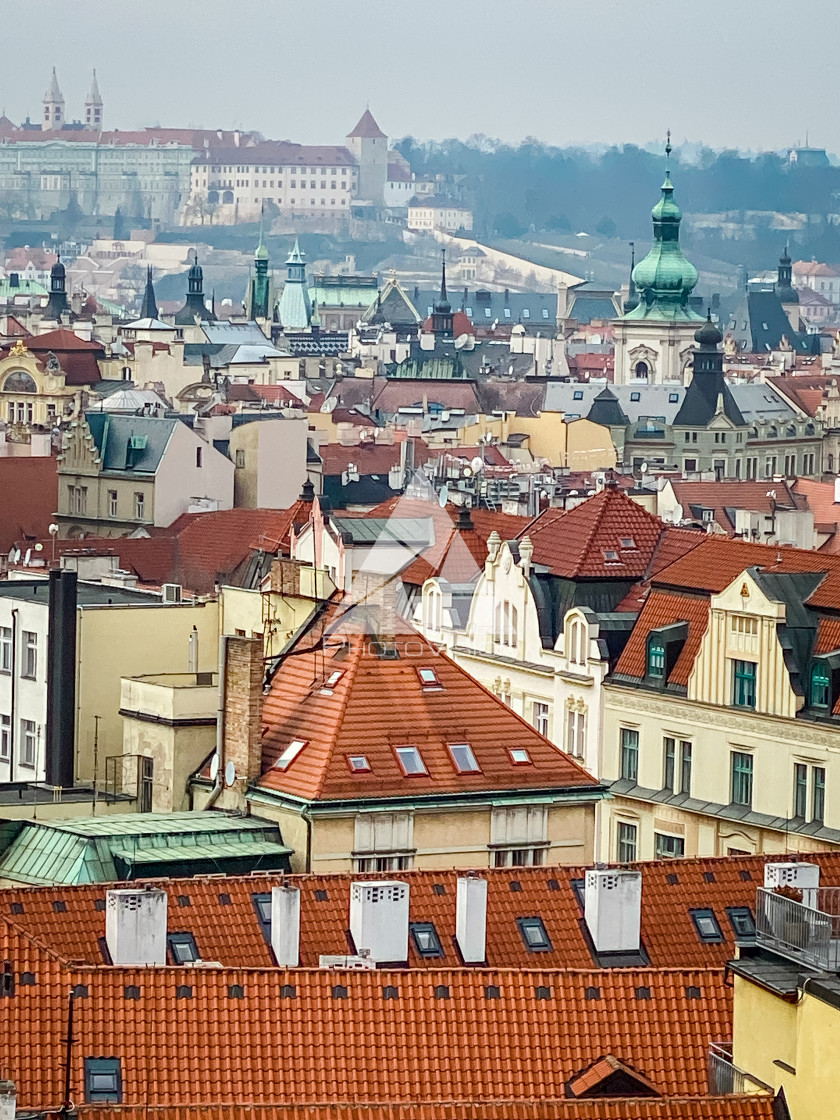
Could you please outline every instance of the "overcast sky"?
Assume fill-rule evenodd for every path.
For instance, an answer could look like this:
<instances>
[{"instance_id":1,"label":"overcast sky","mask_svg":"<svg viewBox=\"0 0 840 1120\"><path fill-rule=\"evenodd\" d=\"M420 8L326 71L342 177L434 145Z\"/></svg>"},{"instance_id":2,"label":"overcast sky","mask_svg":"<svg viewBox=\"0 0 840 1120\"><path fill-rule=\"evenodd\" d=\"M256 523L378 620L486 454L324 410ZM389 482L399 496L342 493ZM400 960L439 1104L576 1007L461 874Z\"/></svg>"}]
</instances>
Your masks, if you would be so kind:
<instances>
[{"instance_id":1,"label":"overcast sky","mask_svg":"<svg viewBox=\"0 0 840 1120\"><path fill-rule=\"evenodd\" d=\"M255 128L268 137L315 143L340 143L368 103L381 126L391 137L441 138L482 133L515 142L531 134L552 144L649 142L671 127L675 137L720 147L782 148L803 140L840 152L840 68L835 57L840 21L839 0L811 0L804 6L781 0L574 0L85 0L46 0L14 4L3 2L2 106L13 120L41 117L41 100L54 63L70 119L81 117L92 66L96 66L105 106L105 127L133 128L149 124Z\"/></svg>"}]
</instances>

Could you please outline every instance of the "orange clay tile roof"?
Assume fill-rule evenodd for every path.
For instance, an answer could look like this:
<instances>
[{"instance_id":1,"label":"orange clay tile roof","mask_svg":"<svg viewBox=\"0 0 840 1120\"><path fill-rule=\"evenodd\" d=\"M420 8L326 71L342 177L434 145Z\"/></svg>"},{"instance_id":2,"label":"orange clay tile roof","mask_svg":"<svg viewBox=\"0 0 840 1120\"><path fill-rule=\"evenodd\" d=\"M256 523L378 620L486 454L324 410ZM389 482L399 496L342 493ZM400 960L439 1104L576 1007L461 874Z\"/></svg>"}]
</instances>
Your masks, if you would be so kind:
<instances>
[{"instance_id":1,"label":"orange clay tile roof","mask_svg":"<svg viewBox=\"0 0 840 1120\"><path fill-rule=\"evenodd\" d=\"M800 478L795 481L793 488L796 493L802 495L807 501L808 508L813 512L816 526L826 532L832 532L834 535L828 545L828 551L836 551L840 546L837 531L840 520L840 503L835 503L835 487L833 482L826 483L813 479ZM823 545L821 551L827 550L827 546Z\"/></svg>"},{"instance_id":2,"label":"orange clay tile roof","mask_svg":"<svg viewBox=\"0 0 840 1120\"><path fill-rule=\"evenodd\" d=\"M676 499L683 508L683 518L692 519L691 506L698 506L713 510L716 522L729 533L734 532L735 526L727 513L727 509L740 509L762 512L770 516L776 508L790 509L805 508L806 504L802 498L795 496L785 482L775 482L769 491L767 481L737 480L724 480L712 482L672 480L671 485ZM771 497L771 489L776 495L775 501Z\"/></svg>"},{"instance_id":3,"label":"orange clay tile roof","mask_svg":"<svg viewBox=\"0 0 840 1120\"><path fill-rule=\"evenodd\" d=\"M569 1094L578 1098L588 1095L598 1096L597 1092L592 1092L618 1074L636 1083L644 1090L648 1090L652 1096L661 1096L661 1090L641 1074L612 1055L607 1055L598 1059L570 1080L567 1087Z\"/></svg>"},{"instance_id":4,"label":"orange clay tile roof","mask_svg":"<svg viewBox=\"0 0 840 1120\"><path fill-rule=\"evenodd\" d=\"M327 617L326 654L312 634L304 631L297 644L307 652L285 656L273 676L263 706L262 787L314 800L381 798L466 793L490 790L544 789L593 791L598 788L596 780L420 634L407 626L395 642L399 657L380 657L375 651L376 644L343 605L331 607ZM469 743L479 771L458 773L447 745ZM395 749L411 745L418 749L426 771L405 775ZM295 739L306 744L285 770L277 768L278 759ZM531 763L514 764L508 749L518 747L528 750ZM432 668L439 686L425 687L417 670ZM351 771L350 758L364 756L369 769ZM328 677L339 670L342 674L331 690L323 688Z\"/></svg>"},{"instance_id":5,"label":"orange clay tile roof","mask_svg":"<svg viewBox=\"0 0 840 1120\"><path fill-rule=\"evenodd\" d=\"M15 975L15 995L4 1000L4 1029L0 1034L0 1069L17 1085L18 1109L54 1109L62 1102L68 990L75 989L70 1099L83 1097L85 1057L119 1057L124 1104L172 1104L226 1103L503 1100L564 1097L567 1080L600 1055L611 1053L675 1095L704 1095L709 1041L731 1036L732 994L723 970L470 970L410 971L246 970L205 967L130 968L65 966L9 923L1 923L0 951ZM33 973L34 983L19 983L23 972Z\"/></svg>"},{"instance_id":6,"label":"orange clay tile roof","mask_svg":"<svg viewBox=\"0 0 840 1120\"><path fill-rule=\"evenodd\" d=\"M608 486L599 493L567 512L557 509L548 509L520 533L520 537L529 536L534 546L533 560L535 564L547 566L553 575L568 578L596 578L637 579L644 576L664 527L662 521L644 509L616 487ZM632 546L621 545L623 540L632 540Z\"/></svg>"},{"instance_id":7,"label":"orange clay tile roof","mask_svg":"<svg viewBox=\"0 0 840 1120\"><path fill-rule=\"evenodd\" d=\"M409 884L410 922L433 922L445 956L438 958L421 957L410 939L408 964L411 969L453 968L461 963L454 942L458 872L451 870L415 870L375 874L265 875L161 880L158 884L169 893L168 920L170 932L192 932L202 959L217 961L226 967L263 968L273 965L273 957L255 912L253 897L283 883L301 888L300 964L315 967L321 955L345 954L351 949L348 941L350 882L394 878ZM642 942L653 967L721 968L736 955L735 934L725 910L740 906L755 911L756 889L764 885L764 863L783 857L752 856L656 861L634 864L642 875ZM585 867L544 866L512 869L484 869L478 872L488 883L487 926L487 965L496 968L559 967L588 968L597 963L582 929L582 911L573 885L584 881ZM50 887L11 887L0 893L0 927L6 920L33 937L42 938L60 958L96 965L103 961L99 940L105 933L105 884ZM527 916L542 917L552 949L535 954L526 948L515 919ZM689 911L700 908L713 909L722 933L722 942L701 942ZM819 865L823 886L840 886L840 852L809 853L806 859Z\"/></svg>"},{"instance_id":8,"label":"orange clay tile roof","mask_svg":"<svg viewBox=\"0 0 840 1120\"><path fill-rule=\"evenodd\" d=\"M688 635L677 660L668 677L668 683L686 686L704 632L708 623L709 599L703 596L683 594L652 588L616 665L615 675L619 677L643 678L646 674L647 640L650 631L673 623L686 621L688 625Z\"/></svg>"},{"instance_id":9,"label":"orange clay tile roof","mask_svg":"<svg viewBox=\"0 0 840 1120\"><path fill-rule=\"evenodd\" d=\"M774 1101L769 1095L755 1094L747 1096L651 1099L533 1100L497 1102L425 1102L390 1104L350 1104L264 1105L148 1106L76 1105L79 1116L87 1120L174 1120L242 1120L246 1110L250 1120L775 1120Z\"/></svg>"},{"instance_id":10,"label":"orange clay tile roof","mask_svg":"<svg viewBox=\"0 0 840 1120\"><path fill-rule=\"evenodd\" d=\"M390 444L383 444L368 443L345 446L337 443L323 444L318 448L318 454L322 460L324 477L340 475L353 463L361 476L376 474L387 474L391 468L399 465L401 461L401 441ZM422 461L427 449L425 443L417 439L415 443L415 453L416 461Z\"/></svg>"}]
</instances>

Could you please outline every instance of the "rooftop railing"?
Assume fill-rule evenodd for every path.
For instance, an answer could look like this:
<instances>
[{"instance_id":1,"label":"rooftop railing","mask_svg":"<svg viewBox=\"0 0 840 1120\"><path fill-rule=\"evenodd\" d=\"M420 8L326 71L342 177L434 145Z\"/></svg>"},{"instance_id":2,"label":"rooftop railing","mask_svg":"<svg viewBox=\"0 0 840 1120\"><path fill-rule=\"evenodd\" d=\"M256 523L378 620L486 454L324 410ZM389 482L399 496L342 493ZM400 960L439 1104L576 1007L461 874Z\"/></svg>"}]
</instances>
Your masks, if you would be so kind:
<instances>
[{"instance_id":1,"label":"rooftop railing","mask_svg":"<svg viewBox=\"0 0 840 1120\"><path fill-rule=\"evenodd\" d=\"M732 1060L732 1042L714 1042L710 1044L708 1060L708 1079L709 1095L714 1096L739 1095L772 1092L771 1087L735 1066Z\"/></svg>"},{"instance_id":2,"label":"rooftop railing","mask_svg":"<svg viewBox=\"0 0 840 1120\"><path fill-rule=\"evenodd\" d=\"M817 888L802 889L803 901L798 901L764 888L757 890L756 923L756 939L758 943L790 959L825 971L840 972L840 887Z\"/></svg>"}]
</instances>

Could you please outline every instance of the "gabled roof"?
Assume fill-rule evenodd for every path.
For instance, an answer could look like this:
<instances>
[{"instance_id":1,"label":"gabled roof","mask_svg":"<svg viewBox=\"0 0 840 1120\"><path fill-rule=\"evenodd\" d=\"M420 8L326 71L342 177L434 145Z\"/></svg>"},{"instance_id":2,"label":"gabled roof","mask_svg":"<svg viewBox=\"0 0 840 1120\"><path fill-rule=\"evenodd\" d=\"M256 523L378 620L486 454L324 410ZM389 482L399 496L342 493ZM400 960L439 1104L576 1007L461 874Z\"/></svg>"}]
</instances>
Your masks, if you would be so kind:
<instances>
[{"instance_id":1,"label":"gabled roof","mask_svg":"<svg viewBox=\"0 0 840 1120\"><path fill-rule=\"evenodd\" d=\"M684 520L701 520L701 510L713 510L715 520L728 534L735 531L735 510L741 510L765 513L768 517L778 510L806 509L806 503L803 498L793 493L786 482L769 483L765 480L743 480L695 481L672 479L670 483L677 501L682 506Z\"/></svg>"},{"instance_id":2,"label":"gabled roof","mask_svg":"<svg viewBox=\"0 0 840 1120\"><path fill-rule=\"evenodd\" d=\"M301 875L233 875L221 880L210 874L164 879L158 885L169 894L169 931L191 931L203 959L219 961L225 968L268 968L274 961L254 907L253 896L284 884L300 888L301 918L300 962L303 967L317 967L320 955L346 955L351 883L361 880L397 880L409 884L409 922L433 924L443 949L440 957L421 956L413 940L409 942L408 968L433 971L456 967L460 961L455 946L457 879L465 870L418 869L398 872ZM638 862L632 866L642 874L641 937L652 968L721 968L736 955L737 936L727 911L733 908L755 911L756 890L764 885L764 865L781 857L761 855ZM499 969L542 967L586 969L595 966L598 957L586 935L580 898L586 870L582 865L479 869L488 886L486 964ZM30 936L43 939L58 957L94 965L103 963L99 939L104 933L103 901L106 887L101 883L44 887L12 886L0 893L0 929L7 920ZM526 946L516 920L524 916L540 917L548 934L550 949L536 953ZM820 867L820 883L826 887L840 887L840 850L803 855ZM721 941L701 941L691 915L696 909L711 910L720 927Z\"/></svg>"},{"instance_id":3,"label":"gabled roof","mask_svg":"<svg viewBox=\"0 0 840 1120\"><path fill-rule=\"evenodd\" d=\"M313 801L435 797L498 790L551 789L591 796L601 787L586 771L406 623L394 637L395 656L379 656L376 632L384 617L376 610L366 626L367 602L362 598L356 607L348 603L331 606L322 624L323 645L305 630L273 674L263 705L262 775L258 787ZM469 744L478 769L459 772L448 746L452 744ZM415 746L421 760L419 771L407 775L398 759L397 748ZM293 741L306 744L284 769L278 761ZM530 763L516 764L509 751L517 746L529 751ZM364 757L368 768L352 769L350 758ZM419 669L433 670L433 684L424 684ZM325 684L335 672L341 674L329 688Z\"/></svg>"},{"instance_id":4,"label":"gabled roof","mask_svg":"<svg viewBox=\"0 0 840 1120\"><path fill-rule=\"evenodd\" d=\"M533 562L548 568L550 574L570 579L607 578L636 580L644 576L665 527L662 521L645 510L616 486L606 485L602 491L567 512L550 508L531 523L521 536L527 535L534 545Z\"/></svg>"},{"instance_id":5,"label":"gabled roof","mask_svg":"<svg viewBox=\"0 0 840 1120\"><path fill-rule=\"evenodd\" d=\"M374 118L369 109L367 108L352 131L348 134L348 138L386 138L386 134L381 130Z\"/></svg>"},{"instance_id":6,"label":"gabled roof","mask_svg":"<svg viewBox=\"0 0 840 1120\"><path fill-rule=\"evenodd\" d=\"M653 588L644 603L638 620L616 665L614 676L618 679L625 678L644 679L647 669L647 639L651 631L680 622L688 623L688 633L676 662L668 676L668 684L685 687L707 626L709 613L709 600L706 596L685 594Z\"/></svg>"}]
</instances>

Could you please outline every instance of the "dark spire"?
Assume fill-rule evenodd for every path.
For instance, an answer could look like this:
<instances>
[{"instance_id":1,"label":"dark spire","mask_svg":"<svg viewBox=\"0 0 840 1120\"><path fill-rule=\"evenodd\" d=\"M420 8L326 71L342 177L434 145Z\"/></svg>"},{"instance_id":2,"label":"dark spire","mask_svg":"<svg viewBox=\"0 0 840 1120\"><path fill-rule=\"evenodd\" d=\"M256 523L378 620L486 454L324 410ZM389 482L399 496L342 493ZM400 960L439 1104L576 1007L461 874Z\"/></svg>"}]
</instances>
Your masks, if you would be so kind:
<instances>
[{"instance_id":1,"label":"dark spire","mask_svg":"<svg viewBox=\"0 0 840 1120\"><path fill-rule=\"evenodd\" d=\"M631 259L630 266L630 276L628 292L628 296L624 304L624 312L626 313L634 309L639 303L633 272L635 265L635 243L631 241L630 246Z\"/></svg>"},{"instance_id":2,"label":"dark spire","mask_svg":"<svg viewBox=\"0 0 840 1120\"><path fill-rule=\"evenodd\" d=\"M441 251L442 259L441 290L440 288L440 302L444 303L448 302L448 298L446 285L445 255L446 251L444 247Z\"/></svg>"},{"instance_id":3,"label":"dark spire","mask_svg":"<svg viewBox=\"0 0 840 1120\"><path fill-rule=\"evenodd\" d=\"M145 290L140 313L140 318L158 319L158 310L153 286L152 273L152 268L149 264L147 268L147 277Z\"/></svg>"},{"instance_id":4,"label":"dark spire","mask_svg":"<svg viewBox=\"0 0 840 1120\"><path fill-rule=\"evenodd\" d=\"M432 332L437 336L452 338L453 333L453 318L452 309L447 297L445 263L445 249L442 249L442 258L441 288L439 298L433 306L432 321Z\"/></svg>"},{"instance_id":5,"label":"dark spire","mask_svg":"<svg viewBox=\"0 0 840 1120\"><path fill-rule=\"evenodd\" d=\"M721 332L713 322L709 311L706 321L695 333L696 348L693 361L693 376L679 410L673 422L674 427L705 428L716 415L719 403L724 414L737 427L745 427L746 423L725 379L723 369L723 352L719 349L722 338Z\"/></svg>"},{"instance_id":6,"label":"dark spire","mask_svg":"<svg viewBox=\"0 0 840 1120\"><path fill-rule=\"evenodd\" d=\"M308 477L303 483L301 492L299 496L300 501L312 503L315 495L314 485Z\"/></svg>"},{"instance_id":7,"label":"dark spire","mask_svg":"<svg viewBox=\"0 0 840 1120\"><path fill-rule=\"evenodd\" d=\"M798 303L799 297L792 284L792 263L788 251L787 242L782 255L779 260L777 278L775 289L777 295L783 304Z\"/></svg>"},{"instance_id":8,"label":"dark spire","mask_svg":"<svg viewBox=\"0 0 840 1120\"><path fill-rule=\"evenodd\" d=\"M58 252L56 263L52 266L50 276L50 295L44 313L44 317L49 320L60 321L61 315L69 310L69 306L66 291L66 270L60 259L60 252Z\"/></svg>"},{"instance_id":9,"label":"dark spire","mask_svg":"<svg viewBox=\"0 0 840 1120\"><path fill-rule=\"evenodd\" d=\"M200 321L214 321L216 317L215 312L207 307L204 301L203 286L203 272L196 253L192 265L188 271L188 284L186 302L173 318L176 326L195 324L197 318Z\"/></svg>"}]
</instances>

